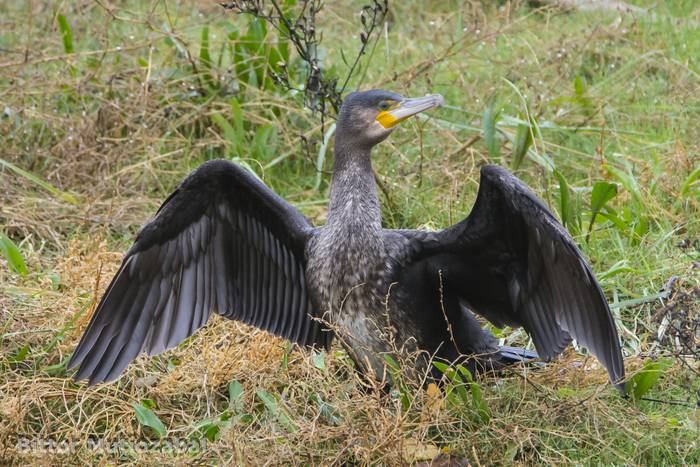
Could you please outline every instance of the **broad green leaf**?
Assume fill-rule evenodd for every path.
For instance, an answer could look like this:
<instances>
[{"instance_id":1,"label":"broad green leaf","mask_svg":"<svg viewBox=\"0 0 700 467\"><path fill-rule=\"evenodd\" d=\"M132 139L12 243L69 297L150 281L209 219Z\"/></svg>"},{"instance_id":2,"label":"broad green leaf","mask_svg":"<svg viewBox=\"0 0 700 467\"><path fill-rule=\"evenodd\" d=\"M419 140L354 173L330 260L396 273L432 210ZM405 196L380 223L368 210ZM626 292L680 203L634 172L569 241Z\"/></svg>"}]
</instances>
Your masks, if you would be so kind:
<instances>
[{"instance_id":1,"label":"broad green leaf","mask_svg":"<svg viewBox=\"0 0 700 467\"><path fill-rule=\"evenodd\" d=\"M617 185L603 181L599 181L594 184L591 197L591 210L594 215L600 211L606 203L616 196L617 192Z\"/></svg>"},{"instance_id":2,"label":"broad green leaf","mask_svg":"<svg viewBox=\"0 0 700 467\"><path fill-rule=\"evenodd\" d=\"M152 401L146 400L142 400L141 403L132 402L132 406L135 411L137 419L141 425L148 427L155 431L160 438L166 435L166 428L162 422L154 412L148 407L152 405Z\"/></svg>"},{"instance_id":3,"label":"broad green leaf","mask_svg":"<svg viewBox=\"0 0 700 467\"><path fill-rule=\"evenodd\" d=\"M220 433L220 426L217 419L208 419L199 422L195 425L195 429L203 435L209 441L216 441Z\"/></svg>"},{"instance_id":4,"label":"broad green leaf","mask_svg":"<svg viewBox=\"0 0 700 467\"><path fill-rule=\"evenodd\" d=\"M636 400L638 400L644 396L656 383L662 374L672 365L672 361L669 359L660 359L656 361L647 361L641 370L632 377L626 384L625 390L627 394L630 394Z\"/></svg>"},{"instance_id":5,"label":"broad green leaf","mask_svg":"<svg viewBox=\"0 0 700 467\"><path fill-rule=\"evenodd\" d=\"M244 393L244 389L242 385L239 381L235 380L230 382L228 387L229 397L229 408L236 408L240 405L239 403Z\"/></svg>"},{"instance_id":6,"label":"broad green leaf","mask_svg":"<svg viewBox=\"0 0 700 467\"><path fill-rule=\"evenodd\" d=\"M314 366L318 369L324 371L326 370L325 359L325 352L321 351L317 352L318 351L314 351L312 355L313 361Z\"/></svg>"},{"instance_id":7,"label":"broad green leaf","mask_svg":"<svg viewBox=\"0 0 700 467\"><path fill-rule=\"evenodd\" d=\"M322 398L320 394L317 393L312 396L312 398L317 405L319 409L321 414L326 421L332 425L336 426L340 425L341 421L340 413L337 408L325 402Z\"/></svg>"},{"instance_id":8,"label":"broad green leaf","mask_svg":"<svg viewBox=\"0 0 700 467\"><path fill-rule=\"evenodd\" d=\"M434 367L438 369L441 373L445 374L449 367L448 365L442 362L434 361L432 363Z\"/></svg>"},{"instance_id":9,"label":"broad green leaf","mask_svg":"<svg viewBox=\"0 0 700 467\"><path fill-rule=\"evenodd\" d=\"M284 428L289 432L295 432L299 429L294 424L284 408L279 406L277 399L274 395L259 388L256 392L256 394L263 403L270 414L277 419Z\"/></svg>"},{"instance_id":10,"label":"broad green leaf","mask_svg":"<svg viewBox=\"0 0 700 467\"><path fill-rule=\"evenodd\" d=\"M27 266L19 249L12 240L5 235L0 233L0 251L7 261L8 264L13 271L23 276L25 276L28 272Z\"/></svg>"},{"instance_id":11,"label":"broad green leaf","mask_svg":"<svg viewBox=\"0 0 700 467\"><path fill-rule=\"evenodd\" d=\"M195 424L194 428L203 435L210 441L216 441L221 433L221 429L230 427L231 423L231 415L228 411L224 411L220 416L212 418L205 419Z\"/></svg>"}]
</instances>

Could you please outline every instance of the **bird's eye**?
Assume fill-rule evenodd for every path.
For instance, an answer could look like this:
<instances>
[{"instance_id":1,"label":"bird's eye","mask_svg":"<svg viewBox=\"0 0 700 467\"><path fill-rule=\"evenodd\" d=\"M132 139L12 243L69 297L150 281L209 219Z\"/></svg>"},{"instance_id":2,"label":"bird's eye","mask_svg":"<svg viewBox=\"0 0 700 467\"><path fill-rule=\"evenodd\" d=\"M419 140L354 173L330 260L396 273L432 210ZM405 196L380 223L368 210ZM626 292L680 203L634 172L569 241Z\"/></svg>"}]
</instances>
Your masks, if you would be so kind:
<instances>
[{"instance_id":1,"label":"bird's eye","mask_svg":"<svg viewBox=\"0 0 700 467\"><path fill-rule=\"evenodd\" d=\"M388 101L381 101L379 105L379 109L384 111L389 109L391 107L391 103Z\"/></svg>"}]
</instances>

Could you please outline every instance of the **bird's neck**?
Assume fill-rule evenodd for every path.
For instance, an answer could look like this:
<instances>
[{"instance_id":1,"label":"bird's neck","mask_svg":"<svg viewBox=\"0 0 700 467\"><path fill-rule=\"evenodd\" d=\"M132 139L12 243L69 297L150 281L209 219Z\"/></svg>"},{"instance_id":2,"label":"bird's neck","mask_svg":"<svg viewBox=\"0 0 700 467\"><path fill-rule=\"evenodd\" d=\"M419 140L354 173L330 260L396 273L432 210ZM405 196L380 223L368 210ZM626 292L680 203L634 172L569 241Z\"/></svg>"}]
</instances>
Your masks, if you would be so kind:
<instances>
[{"instance_id":1,"label":"bird's neck","mask_svg":"<svg viewBox=\"0 0 700 467\"><path fill-rule=\"evenodd\" d=\"M328 226L333 227L341 227L368 232L381 230L381 212L370 157L371 149L359 147L345 142L341 135L337 135L334 148L335 156L328 215Z\"/></svg>"}]
</instances>

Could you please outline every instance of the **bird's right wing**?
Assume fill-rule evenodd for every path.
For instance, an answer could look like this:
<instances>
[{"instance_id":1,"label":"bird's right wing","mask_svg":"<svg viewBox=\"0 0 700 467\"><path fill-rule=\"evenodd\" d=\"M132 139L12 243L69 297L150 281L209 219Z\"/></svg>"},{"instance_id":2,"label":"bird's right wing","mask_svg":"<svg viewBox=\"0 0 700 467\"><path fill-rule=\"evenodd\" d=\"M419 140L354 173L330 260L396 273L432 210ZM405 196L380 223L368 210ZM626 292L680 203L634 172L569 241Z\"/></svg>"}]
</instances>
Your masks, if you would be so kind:
<instances>
[{"instance_id":1,"label":"bird's right wing","mask_svg":"<svg viewBox=\"0 0 700 467\"><path fill-rule=\"evenodd\" d=\"M414 252L411 262L425 264L424 270L440 275L447 293L454 293L471 309L498 326L507 325L523 326L532 337L540 357L548 359L562 352L573 337L599 359L608 371L611 380L621 390L620 382L624 377L624 367L617 330L607 302L595 277L572 238L542 202L519 180L506 170L495 166L484 166L481 171L480 187L474 207L466 219L440 232L396 231L408 238Z\"/></svg>"},{"instance_id":2,"label":"bird's right wing","mask_svg":"<svg viewBox=\"0 0 700 467\"><path fill-rule=\"evenodd\" d=\"M101 300L69 363L69 368L81 365L74 378L88 378L90 384L114 380L141 351L153 355L175 346L205 324L212 311L257 327L303 345L329 346L332 336L322 325L311 304L306 282L304 246L313 228L302 215L246 170L230 162L220 160L207 162L194 171L162 205L153 219L143 227Z\"/></svg>"}]
</instances>

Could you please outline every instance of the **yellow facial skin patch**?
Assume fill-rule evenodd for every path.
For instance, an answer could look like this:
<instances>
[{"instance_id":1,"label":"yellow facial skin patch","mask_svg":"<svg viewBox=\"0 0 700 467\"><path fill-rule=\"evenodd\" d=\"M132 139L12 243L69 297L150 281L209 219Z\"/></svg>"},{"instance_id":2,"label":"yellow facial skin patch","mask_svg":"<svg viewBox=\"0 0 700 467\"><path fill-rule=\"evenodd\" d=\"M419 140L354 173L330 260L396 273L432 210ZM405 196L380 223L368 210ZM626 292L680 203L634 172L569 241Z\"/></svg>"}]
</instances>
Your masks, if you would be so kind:
<instances>
[{"instance_id":1,"label":"yellow facial skin patch","mask_svg":"<svg viewBox=\"0 0 700 467\"><path fill-rule=\"evenodd\" d=\"M409 116L398 119L393 115L392 115L390 110L385 110L387 111L382 111L377 115L376 120L385 128L389 128L393 127L402 121L408 118Z\"/></svg>"}]
</instances>

